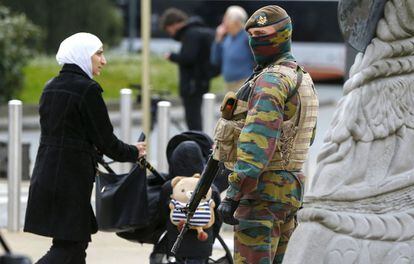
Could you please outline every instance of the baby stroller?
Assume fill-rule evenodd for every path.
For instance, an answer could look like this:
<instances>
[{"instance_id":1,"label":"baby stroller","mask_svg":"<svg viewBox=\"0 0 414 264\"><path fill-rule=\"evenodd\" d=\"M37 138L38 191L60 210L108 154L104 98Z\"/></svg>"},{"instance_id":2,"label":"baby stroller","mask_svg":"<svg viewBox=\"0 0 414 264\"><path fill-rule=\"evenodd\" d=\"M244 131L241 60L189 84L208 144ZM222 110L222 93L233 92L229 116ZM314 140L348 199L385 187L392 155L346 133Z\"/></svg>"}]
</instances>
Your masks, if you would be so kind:
<instances>
[{"instance_id":1,"label":"baby stroller","mask_svg":"<svg viewBox=\"0 0 414 264\"><path fill-rule=\"evenodd\" d=\"M117 235L125 239L135 242L153 244L154 248L150 258L150 264L173 263L183 263L181 256L194 253L197 244L201 245L198 252L208 258L208 263L232 263L232 257L229 249L219 234L221 222L216 216L216 221L212 228L206 230L209 235L209 240L203 243L197 240L196 232L187 234L180 249L174 258L170 253L172 244L178 234L178 229L174 226L170 225L168 204L172 190L171 183L171 179L175 176L191 176L197 172L201 172L209 155L213 142L209 136L201 132L191 131L187 131L173 137L169 142L167 146L167 158L169 165L169 173L159 175L156 173L148 176L147 187L147 191L149 214L151 220L147 226L126 232L118 232ZM218 176L212 187L213 191L213 198L216 203L216 209L220 201L220 189L226 188L223 183L222 177L226 177L226 175ZM217 260L215 260L210 257L214 240L216 237L225 251L225 255Z\"/></svg>"}]
</instances>

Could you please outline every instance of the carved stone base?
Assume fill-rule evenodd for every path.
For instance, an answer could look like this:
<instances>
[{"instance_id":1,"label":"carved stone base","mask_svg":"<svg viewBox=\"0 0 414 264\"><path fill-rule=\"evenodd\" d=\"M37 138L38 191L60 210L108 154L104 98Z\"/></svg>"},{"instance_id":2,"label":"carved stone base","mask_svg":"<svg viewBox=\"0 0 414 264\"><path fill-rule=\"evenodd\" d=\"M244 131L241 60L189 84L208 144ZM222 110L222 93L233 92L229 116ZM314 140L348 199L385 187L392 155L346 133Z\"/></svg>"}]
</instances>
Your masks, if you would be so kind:
<instances>
[{"instance_id":1,"label":"carved stone base","mask_svg":"<svg viewBox=\"0 0 414 264\"><path fill-rule=\"evenodd\" d=\"M405 264L414 263L414 241L382 241L363 239L358 239L351 236L337 233L316 222L303 222L298 226L291 239L284 259L284 264L349 264L353 263L358 264Z\"/></svg>"},{"instance_id":2,"label":"carved stone base","mask_svg":"<svg viewBox=\"0 0 414 264\"><path fill-rule=\"evenodd\" d=\"M289 242L284 262L288 264L414 264L414 98L414 0L387 0L384 10L384 16L378 22L375 36L364 52L358 54L350 72L350 77L344 85L344 96L340 101L324 141L325 143L318 157L318 167L305 196L304 209L299 212L298 217L300 224ZM370 15L367 8L380 0L340 0L351 7L363 6L367 16ZM362 25L355 19L355 25Z\"/></svg>"}]
</instances>

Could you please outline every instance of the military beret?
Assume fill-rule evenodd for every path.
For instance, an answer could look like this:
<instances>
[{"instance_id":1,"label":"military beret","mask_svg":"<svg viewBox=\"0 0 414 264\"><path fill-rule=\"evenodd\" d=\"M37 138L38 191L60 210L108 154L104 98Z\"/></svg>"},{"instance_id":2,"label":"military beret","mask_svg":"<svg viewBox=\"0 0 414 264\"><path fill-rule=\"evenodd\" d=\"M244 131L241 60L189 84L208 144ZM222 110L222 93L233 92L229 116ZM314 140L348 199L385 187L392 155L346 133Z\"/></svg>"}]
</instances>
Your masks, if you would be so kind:
<instances>
[{"instance_id":1,"label":"military beret","mask_svg":"<svg viewBox=\"0 0 414 264\"><path fill-rule=\"evenodd\" d=\"M245 25L245 29L246 31L250 28L259 27L263 27L276 24L280 22L285 20L290 19L290 18L286 11L282 8L276 5L269 5L259 9L255 12L252 15L248 20Z\"/></svg>"}]
</instances>

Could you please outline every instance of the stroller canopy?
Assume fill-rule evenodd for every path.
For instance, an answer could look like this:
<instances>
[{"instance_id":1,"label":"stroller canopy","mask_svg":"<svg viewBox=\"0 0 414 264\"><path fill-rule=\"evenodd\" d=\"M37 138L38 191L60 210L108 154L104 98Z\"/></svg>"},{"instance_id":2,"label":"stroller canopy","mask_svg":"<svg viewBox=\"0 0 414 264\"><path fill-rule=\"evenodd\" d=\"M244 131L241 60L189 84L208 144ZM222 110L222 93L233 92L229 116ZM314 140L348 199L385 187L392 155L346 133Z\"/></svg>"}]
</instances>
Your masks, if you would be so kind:
<instances>
[{"instance_id":1,"label":"stroller canopy","mask_svg":"<svg viewBox=\"0 0 414 264\"><path fill-rule=\"evenodd\" d=\"M197 172L201 173L211 151L213 143L212 139L205 133L197 131L188 131L177 135L170 139L169 144L168 142L166 153L169 166L169 173L170 177L178 176L191 176Z\"/></svg>"}]
</instances>

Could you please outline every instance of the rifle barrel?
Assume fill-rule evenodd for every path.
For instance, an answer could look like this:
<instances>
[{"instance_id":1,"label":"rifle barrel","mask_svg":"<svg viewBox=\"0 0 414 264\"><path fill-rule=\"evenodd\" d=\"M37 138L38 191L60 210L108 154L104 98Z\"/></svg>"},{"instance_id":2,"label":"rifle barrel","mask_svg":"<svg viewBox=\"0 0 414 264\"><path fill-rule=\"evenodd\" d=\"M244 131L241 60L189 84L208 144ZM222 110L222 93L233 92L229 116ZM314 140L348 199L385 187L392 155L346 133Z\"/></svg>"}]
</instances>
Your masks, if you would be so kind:
<instances>
[{"instance_id":1,"label":"rifle barrel","mask_svg":"<svg viewBox=\"0 0 414 264\"><path fill-rule=\"evenodd\" d=\"M214 180L219 169L219 162L210 156L208 161L194 191L193 192L185 211L187 220L183 228L177 238L170 252L175 255L182 241L184 235L190 227L190 221L194 214L201 200L205 197L209 190Z\"/></svg>"},{"instance_id":2,"label":"rifle barrel","mask_svg":"<svg viewBox=\"0 0 414 264\"><path fill-rule=\"evenodd\" d=\"M190 221L186 222L182 229L177 237L177 238L171 250L171 252L174 256L176 254L180 246L184 236L187 231L188 231L189 227L189 222Z\"/></svg>"},{"instance_id":3,"label":"rifle barrel","mask_svg":"<svg viewBox=\"0 0 414 264\"><path fill-rule=\"evenodd\" d=\"M219 162L211 157L210 157L203 172L199 182L198 183L190 199L188 209L189 212L195 212L200 202L205 196L210 188L214 180L216 175L219 168L218 164Z\"/></svg>"}]
</instances>

